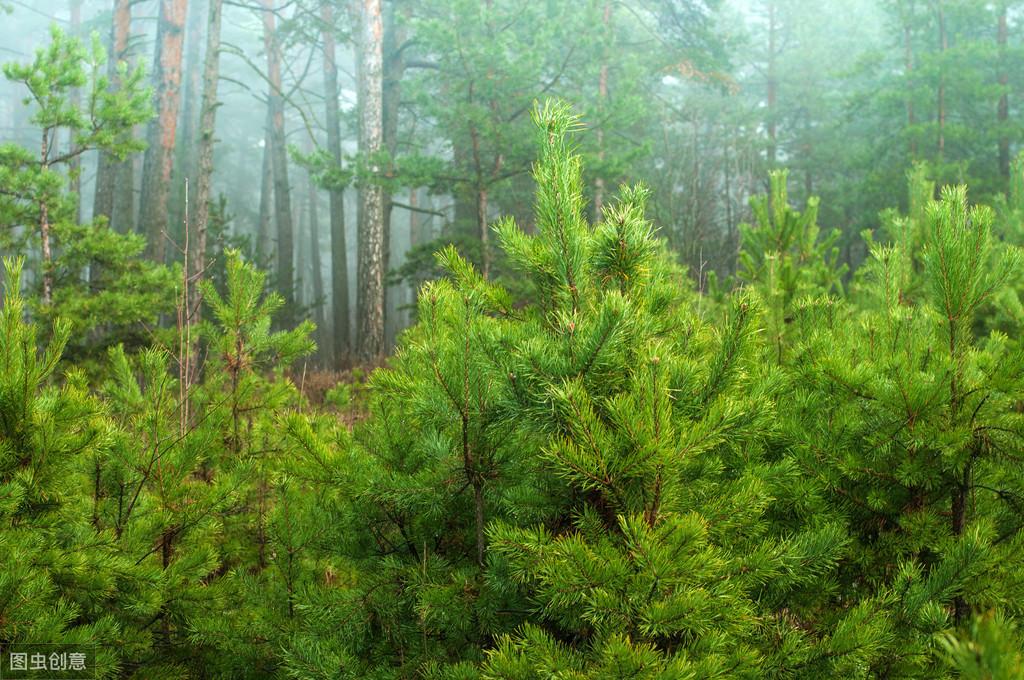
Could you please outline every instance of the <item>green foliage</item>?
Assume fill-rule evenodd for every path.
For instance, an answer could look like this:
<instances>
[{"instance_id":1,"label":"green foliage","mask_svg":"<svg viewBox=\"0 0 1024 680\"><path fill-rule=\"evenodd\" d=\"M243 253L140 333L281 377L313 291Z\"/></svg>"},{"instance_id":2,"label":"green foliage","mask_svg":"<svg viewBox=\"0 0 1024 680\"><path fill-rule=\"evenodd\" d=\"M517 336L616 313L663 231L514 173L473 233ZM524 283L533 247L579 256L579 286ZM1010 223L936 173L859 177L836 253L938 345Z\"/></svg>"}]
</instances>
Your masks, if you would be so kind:
<instances>
[{"instance_id":1,"label":"green foliage","mask_svg":"<svg viewBox=\"0 0 1024 680\"><path fill-rule=\"evenodd\" d=\"M83 357L118 335L78 320L167 274L129 265L139 242L65 220L53 223L62 245L52 264L54 303L37 307L35 319L72 309L45 337L27 318L17 264L9 262L0 330L0 634L5 641L88 643L102 649L100 677L462 679L1020 677L1024 490L1024 354L1019 307L1019 196L1012 194L993 209L969 204L965 187L944 187L937 201L927 166L913 168L908 215L888 212L880 241L868 232L869 261L846 282L835 233L822 238L815 198L800 212L789 205L785 171L772 174L769 195L752 200L754 222L744 227L735 289L699 296L648 216L649 189L626 185L604 203L597 223L588 220L580 118L565 103L549 102L532 109L536 148L534 215L502 219L492 229L504 257L501 277L488 277L452 244L433 255L440 277L420 288L416 318L385 367L332 388L319 412L300 392L314 327L275 328L282 298L265 290L265 275L229 247L217 278L201 284L209 313L198 328L181 328L177 351L117 344L94 369L103 379L93 392L80 369L57 370L74 332ZM64 296L77 267L90 267L102 260L96 302ZM110 326L137 318L160 299L140 295Z\"/></svg>"},{"instance_id":2,"label":"green foliage","mask_svg":"<svg viewBox=\"0 0 1024 680\"><path fill-rule=\"evenodd\" d=\"M968 634L961 637L949 635L941 641L943 647L949 658L950 665L956 669L961 677L972 680L1000 680L1024 677L1024 657L1020 651L1024 648L1024 644L1014 626L1001 615L991 613L974 618L972 622Z\"/></svg>"},{"instance_id":3,"label":"green foliage","mask_svg":"<svg viewBox=\"0 0 1024 680\"><path fill-rule=\"evenodd\" d=\"M31 108L30 122L38 128L41 140L38 152L10 143L0 145L0 215L0 250L38 254L31 283L39 287L47 278L53 287L51 299L40 298L36 311L49 322L59 317L72 323L68 355L76 361L95 360L120 341L137 347L149 341L141 324L172 308L174 278L170 270L139 259L144 244L139 236L111 232L103 221L88 226L76 223L78 197L67 193L65 174L77 171L71 163L87 151L100 150L121 158L143 147L131 134L134 127L150 118L150 91L145 87L142 67L129 71L125 63L120 63L121 88L112 91L107 73L105 52L95 34L88 47L54 27L49 45L38 50L32 63L3 65L6 78L23 86L29 92L22 104ZM58 139L69 134L73 141L69 149L59 149ZM72 94L81 90L82 104Z\"/></svg>"},{"instance_id":4,"label":"green foliage","mask_svg":"<svg viewBox=\"0 0 1024 680\"><path fill-rule=\"evenodd\" d=\"M776 360L782 363L787 345L788 328L798 303L804 298L842 292L847 265L839 263L839 250L835 245L840 235L836 229L825 239L819 239L820 228L817 224L818 197L810 197L805 211L801 213L792 208L788 201L787 182L788 173L783 170L770 173L770 194L751 198L755 224L740 224L741 241L737 277L741 284L752 287L759 294L767 308L767 330L775 348Z\"/></svg>"},{"instance_id":5,"label":"green foliage","mask_svg":"<svg viewBox=\"0 0 1024 680\"><path fill-rule=\"evenodd\" d=\"M855 548L840 571L846 598L870 587L879 619L888 619L895 629L870 663L875 672L910 677L933 677L938 672L932 652L938 635L950 626L963 622L971 610L995 607L1018 615L1022 581L1012 561L1024 538L1016 516L1024 489L1015 452L1021 448L1024 425L1019 408L1024 365L1019 346L998 332L976 337L976 313L1019 265L1019 250L997 243L991 234L992 211L968 204L964 187L943 189L941 202L929 201L920 213L918 230L902 230L906 240L887 247L873 243L862 305L837 304L804 306L796 322L803 340L792 361L796 389L792 399L797 459L805 472L821 480L846 517ZM921 271L916 273L904 249L912 246L916 233L925 242Z\"/></svg>"},{"instance_id":6,"label":"green foliage","mask_svg":"<svg viewBox=\"0 0 1024 680\"><path fill-rule=\"evenodd\" d=\"M8 643L64 643L88 645L99 654L98 663L105 676L111 671L120 630L117 619L103 611L118 588L117 572L119 565L95 538L88 522L89 507L79 490L87 460L104 452L109 434L99 403L87 392L82 374L73 374L63 387L51 381L70 331L69 323L57 323L46 346L38 348L36 327L24 321L25 301L20 295L22 262L5 258L4 296L0 317L0 561L0 635Z\"/></svg>"}]
</instances>

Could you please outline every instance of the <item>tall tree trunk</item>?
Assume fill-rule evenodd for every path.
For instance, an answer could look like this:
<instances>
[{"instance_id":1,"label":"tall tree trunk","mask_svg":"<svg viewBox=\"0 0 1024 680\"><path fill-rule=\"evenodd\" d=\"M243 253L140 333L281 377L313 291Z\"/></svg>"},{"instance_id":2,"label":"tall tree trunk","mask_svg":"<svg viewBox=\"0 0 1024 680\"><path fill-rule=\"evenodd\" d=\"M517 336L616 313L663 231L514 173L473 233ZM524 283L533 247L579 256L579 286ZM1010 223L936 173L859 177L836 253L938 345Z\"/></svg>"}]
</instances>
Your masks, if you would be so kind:
<instances>
[{"instance_id":1,"label":"tall tree trunk","mask_svg":"<svg viewBox=\"0 0 1024 680\"><path fill-rule=\"evenodd\" d=\"M361 360L368 362L378 360L384 348L384 312L385 296L384 285L385 249L383 189L377 182L364 180L360 188L360 231L358 249L358 355ZM381 0L360 0L359 101L360 126L359 145L360 152L366 160L369 173L375 177L381 174L378 156L382 148L383 124L382 73L383 30L381 8Z\"/></svg>"},{"instance_id":2,"label":"tall tree trunk","mask_svg":"<svg viewBox=\"0 0 1024 680\"><path fill-rule=\"evenodd\" d=\"M191 287L188 307L194 324L201 321L201 299L199 284L205 274L209 211L211 196L219 73L219 55L223 0L209 0L209 9L207 21L206 52L202 78L203 82L201 110L198 130L197 169L195 209L195 239L188 242L195 245L189 254L195 281Z\"/></svg>"},{"instance_id":3,"label":"tall tree trunk","mask_svg":"<svg viewBox=\"0 0 1024 680\"><path fill-rule=\"evenodd\" d=\"M913 49L912 30L914 14L914 3L912 0L903 7L904 53L904 63L907 93L906 106L908 133L910 137L910 154L912 160L916 159L918 151L914 128L916 122L913 95L914 53Z\"/></svg>"},{"instance_id":4,"label":"tall tree trunk","mask_svg":"<svg viewBox=\"0 0 1024 680\"><path fill-rule=\"evenodd\" d=\"M104 216L113 228L120 232L131 231L131 208L133 179L131 161L118 161L114 155L107 152L99 152L99 159L96 169L96 191L92 206L92 217ZM120 62L128 60L128 38L131 32L131 0L114 0L114 18L111 29L111 57L108 63L108 76L111 80L111 89L116 91L121 89L121 77L117 70Z\"/></svg>"},{"instance_id":5,"label":"tall tree trunk","mask_svg":"<svg viewBox=\"0 0 1024 680\"><path fill-rule=\"evenodd\" d=\"M154 62L157 87L155 104L156 116L150 121L147 134L148 144L144 159L141 207L141 225L147 236L147 254L156 261L163 262L166 256L165 231L168 225L168 200L180 102L181 69L186 0L161 0Z\"/></svg>"},{"instance_id":6,"label":"tall tree trunk","mask_svg":"<svg viewBox=\"0 0 1024 680\"><path fill-rule=\"evenodd\" d=\"M93 217L102 216L107 218L111 227L121 233L131 231L132 215L133 185L134 181L131 160L119 161L110 152L100 151L99 156L93 210ZM108 64L108 74L113 92L119 90L121 86L118 63L127 62L131 20L131 0L114 0L114 8L111 35L111 54Z\"/></svg>"},{"instance_id":7,"label":"tall tree trunk","mask_svg":"<svg viewBox=\"0 0 1024 680\"><path fill-rule=\"evenodd\" d=\"M594 199L594 214L595 220L601 220L605 188L605 180L601 166L605 158L604 126L598 125L595 137L598 149L599 173L595 180ZM609 71L607 47L603 51L598 80L598 108L602 115L606 115L605 109L608 97L608 75ZM606 0L603 11L603 23L605 34L605 40L610 40L609 34L610 30L612 6L611 0Z\"/></svg>"},{"instance_id":8,"label":"tall tree trunk","mask_svg":"<svg viewBox=\"0 0 1024 680\"><path fill-rule=\"evenodd\" d=\"M273 206L273 168L271 160L272 156L272 114L268 105L265 124L259 207L259 223L257 228L256 243L257 255L260 261L260 266L272 271L274 267L273 252L272 216Z\"/></svg>"},{"instance_id":9,"label":"tall tree trunk","mask_svg":"<svg viewBox=\"0 0 1024 680\"><path fill-rule=\"evenodd\" d=\"M775 167L777 160L777 89L778 85L776 68L777 30L776 4L774 0L770 0L768 6L768 33L769 43L766 90L766 125L769 139L768 154L768 166Z\"/></svg>"},{"instance_id":10,"label":"tall tree trunk","mask_svg":"<svg viewBox=\"0 0 1024 680\"><path fill-rule=\"evenodd\" d=\"M937 152L939 163L943 161L945 146L946 102L945 58L948 47L948 37L946 29L943 0L935 0L939 37L939 78L937 94Z\"/></svg>"},{"instance_id":11,"label":"tall tree trunk","mask_svg":"<svg viewBox=\"0 0 1024 680\"><path fill-rule=\"evenodd\" d=\"M68 165L69 179L69 190L73 195L74 207L73 214L75 223L81 223L81 161L80 156L73 157ZM70 31L72 36L81 39L81 18L82 0L70 0L69 12L70 16ZM70 94L70 100L73 107L77 110L81 105L81 92L79 88L74 88ZM70 153L75 145L73 133L69 133L68 144Z\"/></svg>"},{"instance_id":12,"label":"tall tree trunk","mask_svg":"<svg viewBox=\"0 0 1024 680\"><path fill-rule=\"evenodd\" d=\"M409 204L413 210L409 210L408 239L410 252L421 243L422 218L416 209L419 205L419 191L417 187L410 187ZM407 282L406 312L404 320L404 327L408 327L414 322L413 309L416 302L417 290L415 282L411 280Z\"/></svg>"},{"instance_id":13,"label":"tall tree trunk","mask_svg":"<svg viewBox=\"0 0 1024 680\"><path fill-rule=\"evenodd\" d=\"M44 198L39 204L39 223L41 243L41 271L43 304L48 306L52 300L52 291L53 287L51 265L52 260L51 227L49 216L49 207ZM40 166L44 175L50 166L49 161L49 155L53 141L50 136L52 131L48 127L43 129L41 140L40 155Z\"/></svg>"},{"instance_id":14,"label":"tall tree trunk","mask_svg":"<svg viewBox=\"0 0 1024 680\"><path fill-rule=\"evenodd\" d=\"M320 241L320 236L318 202L316 187L311 176L307 179L308 187L308 213L310 245L310 265L312 272L312 297L314 308L314 318L317 328L318 345L320 349L319 353L323 356L323 340L325 336L324 287Z\"/></svg>"},{"instance_id":15,"label":"tall tree trunk","mask_svg":"<svg viewBox=\"0 0 1024 680\"><path fill-rule=\"evenodd\" d=\"M1001 90L997 113L999 134L998 149L1000 174L1004 179L1008 179L1010 175L1010 141L1006 129L1009 116L1007 57L1008 24L1007 19L1007 2L1004 0L999 3L998 27L997 34L999 66L998 80Z\"/></svg>"},{"instance_id":16,"label":"tall tree trunk","mask_svg":"<svg viewBox=\"0 0 1024 680\"><path fill-rule=\"evenodd\" d=\"M284 300L281 322L284 327L289 328L293 325L295 304L294 283L294 233L293 229L287 153L284 124L284 102L282 86L280 45L276 35L273 0L263 0L263 10L264 45L267 57L269 86L268 102L271 118L271 163L273 170L274 208L277 236L277 288Z\"/></svg>"},{"instance_id":17,"label":"tall tree trunk","mask_svg":"<svg viewBox=\"0 0 1024 680\"><path fill-rule=\"evenodd\" d=\"M399 110L401 98L401 83L405 68L405 61L400 47L404 41L403 31L399 29L395 14L395 2L387 2L382 9L382 143L388 154L385 174L390 177L394 172L394 159L397 153ZM392 194L385 188L381 197L384 231L384 272L390 269L392 243ZM386 305L385 318L385 348L391 348L397 333L396 319L388 319L397 315L397 291L392 285L385 288Z\"/></svg>"},{"instance_id":18,"label":"tall tree trunk","mask_svg":"<svg viewBox=\"0 0 1024 680\"><path fill-rule=\"evenodd\" d=\"M182 174L190 179L190 183L196 183L198 173L201 118L205 84L205 62L201 62L201 47L205 38L203 31L212 17L209 12L208 3L201 0L190 0L186 33L186 46L185 63L187 68L183 96L181 146L181 158Z\"/></svg>"},{"instance_id":19,"label":"tall tree trunk","mask_svg":"<svg viewBox=\"0 0 1024 680\"><path fill-rule=\"evenodd\" d=\"M348 362L350 351L349 296L348 281L348 257L345 236L344 189L332 187L329 194L330 218L332 306L333 332L332 352L333 365L340 369ZM338 72L336 64L333 9L329 1L322 6L325 97L328 151L336 165L340 168L342 164L341 141L338 106Z\"/></svg>"}]
</instances>

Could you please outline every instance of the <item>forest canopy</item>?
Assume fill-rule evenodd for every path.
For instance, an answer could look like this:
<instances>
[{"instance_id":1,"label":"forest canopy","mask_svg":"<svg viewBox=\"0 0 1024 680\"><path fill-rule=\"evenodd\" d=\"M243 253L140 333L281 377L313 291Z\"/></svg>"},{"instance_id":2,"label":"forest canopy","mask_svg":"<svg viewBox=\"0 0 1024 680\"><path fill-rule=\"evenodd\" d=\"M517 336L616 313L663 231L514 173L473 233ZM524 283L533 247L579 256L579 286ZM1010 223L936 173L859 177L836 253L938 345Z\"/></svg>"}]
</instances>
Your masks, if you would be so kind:
<instances>
[{"instance_id":1,"label":"forest canopy","mask_svg":"<svg viewBox=\"0 0 1024 680\"><path fill-rule=\"evenodd\" d=\"M0 481L0 677L421 679L1024 678L1024 127L1024 4L1011 0L228 0L0 0Z\"/></svg>"}]
</instances>

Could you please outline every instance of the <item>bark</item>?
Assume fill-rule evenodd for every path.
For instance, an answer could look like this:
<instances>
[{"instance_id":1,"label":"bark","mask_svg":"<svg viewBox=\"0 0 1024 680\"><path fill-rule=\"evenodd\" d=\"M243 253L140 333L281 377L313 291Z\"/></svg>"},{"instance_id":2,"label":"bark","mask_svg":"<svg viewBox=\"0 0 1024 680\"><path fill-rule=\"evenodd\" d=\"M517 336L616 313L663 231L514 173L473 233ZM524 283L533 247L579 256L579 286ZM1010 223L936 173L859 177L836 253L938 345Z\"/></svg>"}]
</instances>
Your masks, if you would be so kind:
<instances>
[{"instance_id":1,"label":"bark","mask_svg":"<svg viewBox=\"0 0 1024 680\"><path fill-rule=\"evenodd\" d=\"M963 534L967 524L967 509L970 491L973 462L973 453L972 460L966 465L961 477L952 491L951 506L951 529L954 536L959 537ZM955 621L959 624L966 620L970 613L970 606L962 595L957 595L954 599L954 613Z\"/></svg>"},{"instance_id":2,"label":"bark","mask_svg":"<svg viewBox=\"0 0 1024 680\"><path fill-rule=\"evenodd\" d=\"M410 208L409 212L409 235L409 252L414 249L421 243L422 218L417 211L419 207L419 190L411 186L408 199ZM404 319L404 327L409 327L414 321L414 314L412 310L416 303L417 289L414 281L408 281L406 285L406 311Z\"/></svg>"},{"instance_id":3,"label":"bark","mask_svg":"<svg viewBox=\"0 0 1024 680\"><path fill-rule=\"evenodd\" d=\"M608 56L606 52L602 58L598 81L598 103L599 109L604 115L608 97L608 75L609 69L607 61ZM594 203L595 220L601 220L605 187L605 178L600 173L595 180ZM598 150L599 172L604 172L600 167L605 159L604 126L598 126L596 130L596 141ZM603 22L605 33L609 32L611 21L612 3L606 0L603 12Z\"/></svg>"},{"instance_id":4,"label":"bark","mask_svg":"<svg viewBox=\"0 0 1024 680\"><path fill-rule=\"evenodd\" d=\"M912 77L914 70L914 56L912 36L912 28L914 3L910 2L905 8L904 23L904 65L907 82L907 93L906 106L908 131L911 136L910 147L911 159L916 158L918 150L913 130L916 121L913 97L913 82Z\"/></svg>"},{"instance_id":5,"label":"bark","mask_svg":"<svg viewBox=\"0 0 1024 680\"><path fill-rule=\"evenodd\" d=\"M222 0L209 0L207 27L206 54L203 72L202 102L198 132L196 196L195 202L196 224L194 246L188 256L194 273L188 304L193 324L201 321L201 299L199 284L205 274L209 211L212 182L219 72L220 40L222 17Z\"/></svg>"},{"instance_id":6,"label":"bark","mask_svg":"<svg viewBox=\"0 0 1024 680\"><path fill-rule=\"evenodd\" d=\"M39 205L39 223L41 242L43 298L43 303L48 306L52 299L52 273L51 269L52 253L49 214L48 203L43 199ZM49 167L49 155L52 142L50 135L50 128L43 128L41 147L41 170L45 174Z\"/></svg>"},{"instance_id":7,"label":"bark","mask_svg":"<svg viewBox=\"0 0 1024 680\"><path fill-rule=\"evenodd\" d=\"M481 272L484 278L488 278L492 256L490 251L488 223L487 219L489 199L489 184L496 179L503 165L503 156L499 153L496 157L492 172L488 178L485 173L483 166L479 133L475 124L471 123L469 127L475 184L475 219L477 232L481 242ZM497 117L496 104L493 100L490 104ZM471 83L469 90L471 102L473 94L473 88Z\"/></svg>"},{"instance_id":8,"label":"bark","mask_svg":"<svg viewBox=\"0 0 1024 680\"><path fill-rule=\"evenodd\" d=\"M939 80L937 92L937 123L938 127L937 144L937 151L939 162L943 159L945 147L946 99L945 68L945 53L948 48L948 37L946 29L943 0L936 0L936 7L939 37L940 58L939 71Z\"/></svg>"},{"instance_id":9,"label":"bark","mask_svg":"<svg viewBox=\"0 0 1024 680\"><path fill-rule=\"evenodd\" d=\"M274 214L277 236L277 288L284 300L281 322L284 327L291 327L294 320L295 297L294 290L294 238L284 122L284 102L282 86L280 46L276 34L274 8L274 0L263 0L263 10L264 45L267 57L268 77L270 84L268 103L271 118L270 151L273 174Z\"/></svg>"},{"instance_id":10,"label":"bark","mask_svg":"<svg viewBox=\"0 0 1024 680\"><path fill-rule=\"evenodd\" d=\"M387 165L384 171L387 177L393 177L395 169L393 160L397 153L399 110L401 98L401 82L405 69L403 54L400 48L404 41L404 32L399 28L395 15L395 1L384 4L382 19L382 68L382 145L387 151ZM392 212L393 206L391 193L385 187L382 196L384 235L384 272L388 271L391 265L392 233ZM390 349L397 334L397 291L392 287L385 287L386 304L385 319L385 347Z\"/></svg>"},{"instance_id":11,"label":"bark","mask_svg":"<svg viewBox=\"0 0 1024 680\"><path fill-rule=\"evenodd\" d=\"M93 217L104 216L112 228L119 232L124 233L131 230L132 212L133 176L131 160L119 161L109 152L101 151L99 155L93 210ZM118 71L118 64L127 61L131 19L131 0L115 0L111 34L111 53L108 65L108 74L113 92L121 88L121 80Z\"/></svg>"},{"instance_id":12,"label":"bark","mask_svg":"<svg viewBox=\"0 0 1024 680\"><path fill-rule=\"evenodd\" d=\"M360 231L358 247L358 357L365 362L377 361L383 350L385 292L384 288L385 246L383 198L383 189L375 181L364 181L360 189ZM376 176L381 172L378 156L382 148L383 125L382 72L383 31L381 9L381 0L360 0L360 53L359 76L360 152L367 161L369 174Z\"/></svg>"},{"instance_id":13,"label":"bark","mask_svg":"<svg viewBox=\"0 0 1024 680\"><path fill-rule=\"evenodd\" d=\"M76 223L81 222L81 160L78 155L70 160L68 167L69 181L69 187L74 203L73 217ZM81 38L81 16L82 0L70 0L70 32L73 37ZM74 88L70 94L70 104L76 109L81 107L81 92L79 88ZM69 133L69 152L74 152L74 138L73 133Z\"/></svg>"},{"instance_id":14,"label":"bark","mask_svg":"<svg viewBox=\"0 0 1024 680\"><path fill-rule=\"evenodd\" d=\"M1010 141L1006 131L1009 115L1007 56L1008 24L1007 19L1007 3L1004 1L999 4L997 39L999 54L999 68L998 81L1002 91L999 101L997 114L999 134L998 148L1000 173L1003 178L1008 179L1010 175Z\"/></svg>"},{"instance_id":15,"label":"bark","mask_svg":"<svg viewBox=\"0 0 1024 680\"><path fill-rule=\"evenodd\" d=\"M348 363L350 351L349 299L348 280L348 259L345 234L344 197L343 189L333 188L329 192L331 252L331 268L333 336L332 349L334 366L339 369ZM326 115L328 151L338 168L342 164L341 141L338 105L338 76L335 49L333 8L327 1L322 8Z\"/></svg>"},{"instance_id":16,"label":"bark","mask_svg":"<svg viewBox=\"0 0 1024 680\"><path fill-rule=\"evenodd\" d=\"M324 287L320 243L318 200L315 184L310 176L308 180L308 213L310 245L310 264L312 271L312 296L314 308L314 320L317 326L317 336L323 339L325 326L324 301ZM317 345L323 345L321 340Z\"/></svg>"},{"instance_id":17,"label":"bark","mask_svg":"<svg viewBox=\"0 0 1024 680\"><path fill-rule=\"evenodd\" d=\"M770 166L775 167L777 159L777 91L778 85L776 69L777 30L776 9L775 1L771 1L768 6L769 36L769 45L767 71L766 96L766 112L767 116L766 123L769 141L768 152L768 162Z\"/></svg>"},{"instance_id":18,"label":"bark","mask_svg":"<svg viewBox=\"0 0 1024 680\"><path fill-rule=\"evenodd\" d=\"M158 262L164 262L166 255L165 231L167 227L168 201L180 103L181 69L186 0L161 0L154 62L156 83L155 116L148 125L148 145L144 159L141 210L141 225L147 236L147 255Z\"/></svg>"},{"instance_id":19,"label":"bark","mask_svg":"<svg viewBox=\"0 0 1024 680\"><path fill-rule=\"evenodd\" d=\"M271 113L268 106L265 127L259 207L259 220L256 243L261 266L269 270L273 270L272 244L273 240L272 232L273 190L273 168L271 160L272 147L271 136Z\"/></svg>"},{"instance_id":20,"label":"bark","mask_svg":"<svg viewBox=\"0 0 1024 680\"><path fill-rule=\"evenodd\" d=\"M201 46L204 40L203 30L212 17L202 0L191 0L188 12L188 21L186 33L186 51L185 60L187 75L184 85L181 140L182 144L181 163L183 174L193 182L197 181L198 172L202 109L205 84L205 61L201 61Z\"/></svg>"},{"instance_id":21,"label":"bark","mask_svg":"<svg viewBox=\"0 0 1024 680\"><path fill-rule=\"evenodd\" d=\"M484 278L489 278L489 274L491 259L487 218L489 203L489 192L487 186L481 184L477 193L477 217L478 231L481 239L482 261L482 267L481 272Z\"/></svg>"}]
</instances>

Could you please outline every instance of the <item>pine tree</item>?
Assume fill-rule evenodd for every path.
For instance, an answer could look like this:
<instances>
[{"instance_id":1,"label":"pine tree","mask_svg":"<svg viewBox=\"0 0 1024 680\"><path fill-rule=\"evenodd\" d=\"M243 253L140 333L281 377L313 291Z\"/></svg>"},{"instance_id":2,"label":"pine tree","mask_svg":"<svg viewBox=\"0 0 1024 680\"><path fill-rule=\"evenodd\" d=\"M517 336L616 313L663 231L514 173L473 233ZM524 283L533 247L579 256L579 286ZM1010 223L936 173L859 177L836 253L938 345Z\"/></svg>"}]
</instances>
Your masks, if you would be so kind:
<instances>
[{"instance_id":1,"label":"pine tree","mask_svg":"<svg viewBox=\"0 0 1024 680\"><path fill-rule=\"evenodd\" d=\"M751 287L760 295L766 308L766 327L777 362L783 363L790 341L789 326L798 303L809 297L842 292L846 265L839 264L839 252L835 245L841 233L834 229L826 238L820 238L820 228L817 224L819 200L813 196L808 198L806 209L801 213L789 204L787 186L788 173L782 169L770 173L770 194L754 197L749 201L756 222L740 225L741 249L738 260L737 280L742 284Z\"/></svg>"},{"instance_id":2,"label":"pine tree","mask_svg":"<svg viewBox=\"0 0 1024 680\"><path fill-rule=\"evenodd\" d=\"M149 319L170 305L171 272L136 261L144 243L138 237L113 233L102 219L91 225L74 222L77 197L68 195L62 172L76 172L68 164L89 150L100 150L120 159L142 147L131 135L132 127L150 116L141 67L130 71L123 62L118 65L119 90L111 91L105 70L106 54L95 35L89 47L53 28L49 46L38 50L31 64L5 64L4 73L9 80L22 84L29 93L23 103L36 107L31 119L39 129L41 144L37 153L14 144L0 144L0 183L11 189L0 194L0 249L40 253L32 281L41 293L37 312L51 321L59 316L72 324L70 355L77 359L94 358L119 341L139 345L139 320ZM55 142L61 134L71 134L74 143L70 151L60 152ZM78 105L72 93L77 88L84 88L84 103Z\"/></svg>"},{"instance_id":3,"label":"pine tree","mask_svg":"<svg viewBox=\"0 0 1024 680\"><path fill-rule=\"evenodd\" d=\"M25 322L26 301L21 295L21 260L4 259L4 295L0 318L0 545L0 634L5 643L70 644L96 658L97 677L110 677L116 666L116 641L123 635L116 617L106 611L116 593L123 564L96 539L80 489L84 486L89 461L103 455L110 432L100 405L88 392L82 372L71 372L60 382L54 374L72 326L65 322L56 322L49 341L40 349L35 326Z\"/></svg>"},{"instance_id":4,"label":"pine tree","mask_svg":"<svg viewBox=\"0 0 1024 680\"><path fill-rule=\"evenodd\" d=\"M197 386L191 404L207 453L195 475L215 485L231 484L229 503L216 509L218 564L208 582L207 598L217 603L216 609L193 609L188 619L189 635L201 652L203 672L220 671L233 677L268 677L279 662L278 649L287 639L297 621L296 601L314 574L305 558L313 538L325 530L317 501L307 483L306 468L300 466L293 438L287 438L285 422L300 402L296 388L284 372L314 350L311 321L286 331L271 331L274 318L285 302L277 292L265 293L265 275L233 251L227 251L225 291L219 293L211 282L203 281L203 293L213 317L202 327L209 351L202 384Z\"/></svg>"},{"instance_id":5,"label":"pine tree","mask_svg":"<svg viewBox=\"0 0 1024 680\"><path fill-rule=\"evenodd\" d=\"M353 452L338 451L307 430L295 434L316 461L346 461L335 473L336 579L309 591L303 634L295 637L286 655L289 673L309 677L368 677L533 678L559 673L578 678L755 675L763 668L845 669L861 659L848 633L818 640L800 631L846 542L838 524L784 521L794 513L811 514L793 463L767 457L760 434L770 429L778 375L756 369L758 308L749 298L737 299L718 332L692 314L684 276L644 217L645 189L627 187L592 229L584 218L582 166L567 138L579 124L565 106L551 103L535 112L541 156L535 168L538 235L529 237L508 220L496 227L497 239L522 277L532 283L534 304L519 308L505 288L487 280L451 247L437 254L448 277L428 284L419 295L419 323L407 333L389 369L373 374L368 421L356 431Z\"/></svg>"},{"instance_id":6,"label":"pine tree","mask_svg":"<svg viewBox=\"0 0 1024 680\"><path fill-rule=\"evenodd\" d=\"M978 336L975 331L979 309L1020 265L1019 249L996 242L992 235L992 210L968 206L964 187L943 189L941 202L929 201L922 211L920 230L925 245L919 273L904 249L913 247L915 230L905 229L894 246L871 244L872 259L866 269L867 283L851 302L804 307L796 322L804 339L792 360L796 387L788 404L803 418L794 453L806 473L820 479L829 491L831 503L845 513L854 548L841 565L839 597L871 608L877 621L891 630L870 660L871 673L907 677L932 677L942 672L935 645L936 636L969 622L971 612L992 609L1019 617L1022 580L1013 558L1024 545L1019 519L1023 482L1017 455L1024 431L1020 410L1023 363L1019 344L997 331Z\"/></svg>"}]
</instances>

